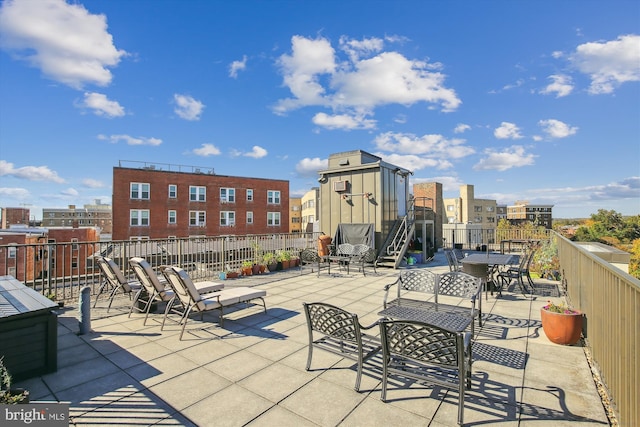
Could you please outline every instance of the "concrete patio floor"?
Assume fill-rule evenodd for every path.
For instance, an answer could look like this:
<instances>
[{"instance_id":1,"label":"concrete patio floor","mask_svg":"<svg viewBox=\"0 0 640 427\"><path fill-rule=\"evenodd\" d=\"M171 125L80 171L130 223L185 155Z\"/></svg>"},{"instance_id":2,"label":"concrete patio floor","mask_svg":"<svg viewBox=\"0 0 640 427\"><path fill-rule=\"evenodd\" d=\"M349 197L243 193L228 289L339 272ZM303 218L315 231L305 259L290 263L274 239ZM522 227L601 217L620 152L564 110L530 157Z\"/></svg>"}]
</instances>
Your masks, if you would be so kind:
<instances>
[{"instance_id":1,"label":"concrete patio floor","mask_svg":"<svg viewBox=\"0 0 640 427\"><path fill-rule=\"evenodd\" d=\"M101 301L92 312L92 333L78 336L77 306L60 310L58 332L58 371L15 384L30 390L32 400L70 402L70 424L80 426L98 425L277 426L456 426L457 393L417 383L402 388L390 386L387 403L380 401L380 355L367 362L359 392L354 391L355 363L322 351L315 351L310 371L305 371L308 337L302 302L328 302L358 314L363 325L378 320L386 284L393 282L399 271L380 268L377 274L332 270L332 275L311 273L307 266L304 274L294 270L225 282L226 286L257 286L267 291L267 314L259 306L241 307L225 316L224 328L219 326L216 314L207 314L201 323L198 316L189 321L183 342L178 339L180 327L171 321L160 331L161 314L152 314L144 327L142 314L128 315L129 299L116 299L109 314ZM539 310L549 300L559 300L556 283L537 279L535 296L526 298L514 288L483 301L484 323L473 346L474 359L472 387L465 397L464 425L539 426L610 425L582 347L551 344L542 331ZM433 262L418 266L442 272L449 271L441 251Z\"/></svg>"}]
</instances>

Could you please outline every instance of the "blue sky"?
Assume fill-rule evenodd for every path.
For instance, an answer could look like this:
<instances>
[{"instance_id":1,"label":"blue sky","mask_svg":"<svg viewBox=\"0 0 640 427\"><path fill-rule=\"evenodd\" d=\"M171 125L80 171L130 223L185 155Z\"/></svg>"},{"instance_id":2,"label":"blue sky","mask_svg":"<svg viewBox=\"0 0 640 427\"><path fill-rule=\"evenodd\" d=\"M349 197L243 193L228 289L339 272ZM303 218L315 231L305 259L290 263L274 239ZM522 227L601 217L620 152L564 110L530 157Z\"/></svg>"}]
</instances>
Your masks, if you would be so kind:
<instances>
[{"instance_id":1,"label":"blue sky","mask_svg":"<svg viewBox=\"0 0 640 427\"><path fill-rule=\"evenodd\" d=\"M587 217L603 207L628 215L640 215L640 1L344 1L47 0L5 0L0 3L0 207L28 206L37 219L43 207L81 206L98 199L111 204L112 169L121 160L190 165L214 169L217 174L290 180L291 196L300 195L317 184L317 171L325 167L329 154L360 149L413 171L412 182L442 182L445 197L457 197L462 184L474 184L476 196L511 205L517 200L554 205L554 218Z\"/></svg>"}]
</instances>

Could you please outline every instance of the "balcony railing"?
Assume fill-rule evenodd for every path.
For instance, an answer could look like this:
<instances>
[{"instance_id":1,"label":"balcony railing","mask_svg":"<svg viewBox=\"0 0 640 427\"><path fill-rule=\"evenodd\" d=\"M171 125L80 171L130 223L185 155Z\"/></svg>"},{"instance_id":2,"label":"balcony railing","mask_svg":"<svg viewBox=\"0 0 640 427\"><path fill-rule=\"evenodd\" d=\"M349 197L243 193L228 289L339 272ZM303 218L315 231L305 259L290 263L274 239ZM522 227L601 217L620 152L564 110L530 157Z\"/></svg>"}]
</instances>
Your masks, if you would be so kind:
<instances>
[{"instance_id":1,"label":"balcony railing","mask_svg":"<svg viewBox=\"0 0 640 427\"><path fill-rule=\"evenodd\" d=\"M205 280L215 278L220 271L238 270L244 261L259 262L266 252L290 251L294 255L308 247L317 247L319 233L293 233L283 234L207 237L176 239L158 239L138 241L124 241L48 243L0 246L0 275L11 275L28 286L58 301L75 300L84 286L91 286L93 295L98 289L101 281L99 269L94 261L96 256L106 256L113 259L127 277L132 275L128 262L129 258L137 256L146 258L152 266L169 265L177 265L187 270L194 279Z\"/></svg>"},{"instance_id":2,"label":"balcony railing","mask_svg":"<svg viewBox=\"0 0 640 427\"><path fill-rule=\"evenodd\" d=\"M583 311L586 315L586 340L599 371L612 397L618 413L618 418L623 426L640 426L639 394L640 386L640 311L640 281L597 257L565 238L556 234L559 259L568 299L573 306Z\"/></svg>"},{"instance_id":3,"label":"balcony railing","mask_svg":"<svg viewBox=\"0 0 640 427\"><path fill-rule=\"evenodd\" d=\"M10 275L46 295L55 295L57 300L76 300L81 288L88 285L96 292L101 280L99 271L93 260L98 255L110 256L122 269L125 275L131 275L127 259L134 256L143 256L153 265L173 264L189 270L190 276L200 280L210 279L220 271L239 268L243 261L256 261L266 252L276 252L280 250L299 251L305 248L317 248L319 233L295 233L289 234L209 237L162 240L92 242L78 243L49 243L26 245L0 245L0 275ZM556 239L562 276L570 303L585 313L587 321L585 329L587 344L617 408L617 416L623 426L640 425L640 414L637 403L640 399L640 365L637 356L640 352L640 281L627 274L556 233L517 229L513 230L481 231L477 241L466 241L465 248L473 249L477 243L487 244L490 250L499 250L501 240ZM464 242L468 234L461 229L456 241Z\"/></svg>"}]
</instances>

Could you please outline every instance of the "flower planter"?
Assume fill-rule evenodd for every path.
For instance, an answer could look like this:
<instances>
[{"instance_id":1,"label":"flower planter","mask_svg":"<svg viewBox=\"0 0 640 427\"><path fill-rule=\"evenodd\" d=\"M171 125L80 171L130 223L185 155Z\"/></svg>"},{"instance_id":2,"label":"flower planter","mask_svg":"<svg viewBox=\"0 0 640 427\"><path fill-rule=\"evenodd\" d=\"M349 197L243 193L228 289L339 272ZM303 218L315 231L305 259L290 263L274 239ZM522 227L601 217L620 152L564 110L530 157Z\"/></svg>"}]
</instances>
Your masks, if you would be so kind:
<instances>
[{"instance_id":1,"label":"flower planter","mask_svg":"<svg viewBox=\"0 0 640 427\"><path fill-rule=\"evenodd\" d=\"M237 272L227 272L226 274L226 278L229 279L234 279L239 277L239 273Z\"/></svg>"},{"instance_id":2,"label":"flower planter","mask_svg":"<svg viewBox=\"0 0 640 427\"><path fill-rule=\"evenodd\" d=\"M242 275L245 276L251 276L253 273L253 268L251 267L243 267L242 270Z\"/></svg>"},{"instance_id":3,"label":"flower planter","mask_svg":"<svg viewBox=\"0 0 640 427\"><path fill-rule=\"evenodd\" d=\"M260 266L261 265L255 264L252 267L252 273L253 275L257 275L261 273Z\"/></svg>"},{"instance_id":4,"label":"flower planter","mask_svg":"<svg viewBox=\"0 0 640 427\"><path fill-rule=\"evenodd\" d=\"M583 322L583 314L578 311L571 313L555 313L542 308L541 313L542 327L548 339L554 343L564 345L571 345L576 344L579 340L581 335Z\"/></svg>"}]
</instances>

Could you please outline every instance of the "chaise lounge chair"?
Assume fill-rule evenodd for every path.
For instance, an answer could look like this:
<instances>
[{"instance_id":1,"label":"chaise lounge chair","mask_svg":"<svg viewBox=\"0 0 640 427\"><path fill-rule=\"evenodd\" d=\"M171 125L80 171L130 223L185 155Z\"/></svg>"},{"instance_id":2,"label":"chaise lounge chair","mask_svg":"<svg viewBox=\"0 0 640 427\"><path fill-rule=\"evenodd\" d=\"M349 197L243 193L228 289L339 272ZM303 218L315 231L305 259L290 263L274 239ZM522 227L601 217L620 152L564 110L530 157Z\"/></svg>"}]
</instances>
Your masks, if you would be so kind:
<instances>
[{"instance_id":1,"label":"chaise lounge chair","mask_svg":"<svg viewBox=\"0 0 640 427\"><path fill-rule=\"evenodd\" d=\"M182 304L184 309L184 313L182 317L183 324L180 336L181 341L189 315L193 312L199 312L202 319L205 311L215 310L219 310L219 320L220 326L223 326L224 318L224 308L233 306L240 303L248 304L252 300L261 300L266 314L266 304L264 300L267 291L246 287L232 288L224 289L210 294L200 295L188 274L183 269L173 266L164 269L163 273L175 293L177 297L172 301L174 305L177 301Z\"/></svg>"}]
</instances>

